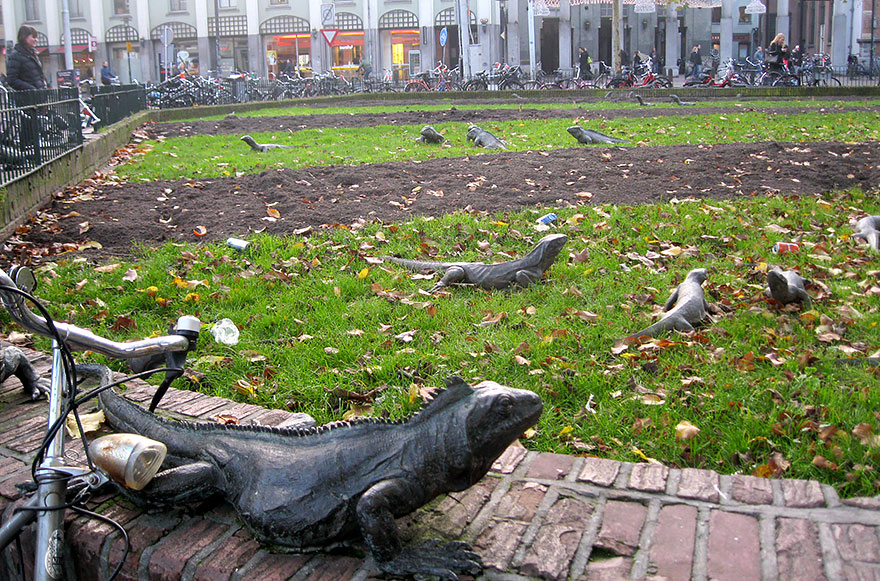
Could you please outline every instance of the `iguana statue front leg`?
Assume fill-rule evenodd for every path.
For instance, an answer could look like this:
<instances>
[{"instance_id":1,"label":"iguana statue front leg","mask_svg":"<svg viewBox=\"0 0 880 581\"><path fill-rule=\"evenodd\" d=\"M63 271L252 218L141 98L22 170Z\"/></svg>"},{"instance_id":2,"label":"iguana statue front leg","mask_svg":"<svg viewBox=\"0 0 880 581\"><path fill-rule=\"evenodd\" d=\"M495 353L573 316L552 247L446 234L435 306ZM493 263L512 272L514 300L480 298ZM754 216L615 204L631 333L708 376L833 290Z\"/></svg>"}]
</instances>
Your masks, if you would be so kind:
<instances>
[{"instance_id":1,"label":"iguana statue front leg","mask_svg":"<svg viewBox=\"0 0 880 581\"><path fill-rule=\"evenodd\" d=\"M25 391L32 401L36 401L42 395L48 393L50 386L49 381L40 377L22 351L15 346L4 347L0 356L0 383L14 374L20 381Z\"/></svg>"},{"instance_id":2,"label":"iguana statue front leg","mask_svg":"<svg viewBox=\"0 0 880 581\"><path fill-rule=\"evenodd\" d=\"M441 279L429 290L429 293L434 293L444 288L452 285L461 283L466 280L467 274L461 266L454 265L448 268Z\"/></svg>"},{"instance_id":3,"label":"iguana statue front leg","mask_svg":"<svg viewBox=\"0 0 880 581\"><path fill-rule=\"evenodd\" d=\"M401 479L392 479L379 482L364 493L358 502L356 510L362 536L372 553L379 568L387 574L403 577L410 577L418 574L436 576L441 579L452 581L459 579L455 573L464 573L475 576L482 571L482 563L480 556L472 551L470 546L463 542L442 543L438 540L432 540L418 546L404 547L400 541L394 517L409 513L421 506L422 491L414 484Z\"/></svg>"}]
</instances>

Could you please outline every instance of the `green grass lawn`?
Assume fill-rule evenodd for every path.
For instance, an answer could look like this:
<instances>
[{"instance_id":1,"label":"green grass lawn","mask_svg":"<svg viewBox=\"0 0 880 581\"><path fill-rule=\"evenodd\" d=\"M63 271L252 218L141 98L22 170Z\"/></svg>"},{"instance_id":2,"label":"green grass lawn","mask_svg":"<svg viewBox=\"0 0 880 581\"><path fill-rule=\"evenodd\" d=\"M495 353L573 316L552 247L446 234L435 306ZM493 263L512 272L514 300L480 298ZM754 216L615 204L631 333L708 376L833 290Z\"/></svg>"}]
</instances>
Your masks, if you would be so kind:
<instances>
[{"instance_id":1,"label":"green grass lawn","mask_svg":"<svg viewBox=\"0 0 880 581\"><path fill-rule=\"evenodd\" d=\"M392 225L371 223L360 229L340 227L301 237L255 236L245 253L218 245L178 245L144 249L139 260L97 268L80 258L41 267L39 294L57 317L120 340L164 332L179 314L195 314L206 324L191 365L199 373L196 390L268 406L308 412L320 422L360 415L400 417L418 409L421 388L441 385L443 378L456 373L472 383L484 379L538 392L546 405L544 416L525 442L532 449L705 468L720 471L819 479L847 496L879 494L880 402L876 373L865 367L834 365L834 358L872 354L880 348L880 290L876 258L848 237L857 212L880 214L877 192L852 191L813 197L767 196L728 202L691 201L631 207L614 206L555 209L560 218L551 230L567 233L570 242L542 284L505 293L458 287L434 296L425 293L435 280L374 259L388 253L417 258L426 250L442 259L498 261L525 254L544 233L535 225L540 209L483 218L464 213ZM719 309L713 321L691 336L676 333L620 351L615 340L646 326L689 269L708 266L707 299ZM813 309L776 308L762 299L766 268L776 262L815 281ZM208 327L222 318L231 318L241 329L240 344L231 347L214 342ZM772 255L772 244L802 236L800 253ZM676 439L676 427L687 421L700 430L686 439ZM830 134L849 131L825 117L819 120ZM349 398L346 391L371 395L366 402ZM799 119L797 126L819 131L809 120ZM667 128L672 120L650 120Z\"/></svg>"},{"instance_id":2,"label":"green grass lawn","mask_svg":"<svg viewBox=\"0 0 880 581\"><path fill-rule=\"evenodd\" d=\"M463 156L478 153L494 154L475 148L465 140L467 123L446 123L435 127L446 135L447 143L442 146L426 145L414 140L422 126L402 126L382 125L364 128L317 129L288 132L251 134L258 141L294 146L261 154L252 151L235 135L201 136L168 139L143 149L144 155L136 156L133 162L119 167L118 174L131 180L175 179L181 177L207 178L249 174L275 167L299 168L336 164L357 164ZM488 123L481 126L504 140L512 151L559 149L579 146L565 130L569 125L579 124L601 132L630 140L632 146L652 146L682 144L708 144L757 141L863 141L880 139L880 112L860 112L816 113L792 115L735 111L729 114L665 116L582 121L574 113L571 119L521 120Z\"/></svg>"}]
</instances>

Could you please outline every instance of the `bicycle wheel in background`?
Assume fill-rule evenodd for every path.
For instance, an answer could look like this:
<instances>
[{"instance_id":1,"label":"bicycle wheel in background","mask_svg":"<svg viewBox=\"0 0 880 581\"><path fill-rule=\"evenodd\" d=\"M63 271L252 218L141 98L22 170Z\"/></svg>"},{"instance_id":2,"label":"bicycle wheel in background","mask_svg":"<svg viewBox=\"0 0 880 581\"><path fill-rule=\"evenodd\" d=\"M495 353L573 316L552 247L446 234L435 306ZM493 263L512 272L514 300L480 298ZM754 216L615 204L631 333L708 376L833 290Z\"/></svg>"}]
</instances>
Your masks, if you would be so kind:
<instances>
[{"instance_id":1,"label":"bicycle wheel in background","mask_svg":"<svg viewBox=\"0 0 880 581\"><path fill-rule=\"evenodd\" d=\"M672 83L667 78L663 77L657 77L652 83L652 87L659 88L672 88Z\"/></svg>"},{"instance_id":2,"label":"bicycle wheel in background","mask_svg":"<svg viewBox=\"0 0 880 581\"><path fill-rule=\"evenodd\" d=\"M405 85L404 90L406 92L426 92L427 88L421 83L416 81L411 81Z\"/></svg>"},{"instance_id":3,"label":"bicycle wheel in background","mask_svg":"<svg viewBox=\"0 0 880 581\"><path fill-rule=\"evenodd\" d=\"M523 82L523 88L526 90L540 90L543 84L536 80L529 79Z\"/></svg>"},{"instance_id":4,"label":"bicycle wheel in background","mask_svg":"<svg viewBox=\"0 0 880 581\"><path fill-rule=\"evenodd\" d=\"M484 80L478 79L474 79L467 81L464 85L464 91L484 91L488 89L487 85Z\"/></svg>"},{"instance_id":5,"label":"bicycle wheel in background","mask_svg":"<svg viewBox=\"0 0 880 581\"><path fill-rule=\"evenodd\" d=\"M500 87L501 90L522 90L525 88L522 82L513 78L502 83Z\"/></svg>"},{"instance_id":6,"label":"bicycle wheel in background","mask_svg":"<svg viewBox=\"0 0 880 581\"><path fill-rule=\"evenodd\" d=\"M787 74L779 76L773 83L772 86L788 86L790 87L799 86L800 83L798 77L794 75Z\"/></svg>"}]
</instances>

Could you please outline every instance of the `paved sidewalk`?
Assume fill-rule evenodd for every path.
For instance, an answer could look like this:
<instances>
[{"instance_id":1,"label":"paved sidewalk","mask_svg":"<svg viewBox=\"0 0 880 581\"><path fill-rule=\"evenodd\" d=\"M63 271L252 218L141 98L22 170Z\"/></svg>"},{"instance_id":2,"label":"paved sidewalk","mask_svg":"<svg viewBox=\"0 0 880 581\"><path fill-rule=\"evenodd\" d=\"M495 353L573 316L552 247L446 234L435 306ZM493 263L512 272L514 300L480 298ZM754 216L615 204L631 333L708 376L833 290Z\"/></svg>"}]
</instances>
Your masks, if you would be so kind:
<instances>
[{"instance_id":1,"label":"paved sidewalk","mask_svg":"<svg viewBox=\"0 0 880 581\"><path fill-rule=\"evenodd\" d=\"M748 476L720 476L715 472L533 452L514 445L500 458L489 475L467 491L444 498L397 522L406 538L433 536L469 539L484 558L487 579L511 581L525 579L711 579L716 580L789 579L880 579L880 498L839 499L834 489L814 481L761 479ZM353 551L346 554L280 555L262 550L227 506L214 504L148 513L116 498L106 497L97 501L98 511L125 525L133 545L120 580L304 580L369 579L379 575L371 560ZM16 379L0 384L0 513L5 521L20 498L14 484L29 480L29 460L45 427L45 403L27 403ZM80 580L105 579L122 555L121 541L107 524L74 515L69 518L68 535ZM207 421L220 414L236 416L243 423L281 425L293 415L172 388L161 407L180 415ZM0 579L15 579L17 557L13 550L0 558ZM142 403L150 397L154 388L133 382L127 396ZM49 356L29 351L41 372L49 369Z\"/></svg>"}]
</instances>

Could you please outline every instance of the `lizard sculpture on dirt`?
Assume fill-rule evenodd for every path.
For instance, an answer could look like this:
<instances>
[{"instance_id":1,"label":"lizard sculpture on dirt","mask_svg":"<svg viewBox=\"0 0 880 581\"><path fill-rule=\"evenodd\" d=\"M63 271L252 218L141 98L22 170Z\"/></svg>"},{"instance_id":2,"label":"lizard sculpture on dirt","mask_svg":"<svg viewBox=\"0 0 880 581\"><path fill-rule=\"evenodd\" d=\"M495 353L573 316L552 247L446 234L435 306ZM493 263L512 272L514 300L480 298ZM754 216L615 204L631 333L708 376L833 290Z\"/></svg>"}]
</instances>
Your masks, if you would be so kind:
<instances>
[{"instance_id":1,"label":"lizard sculpture on dirt","mask_svg":"<svg viewBox=\"0 0 880 581\"><path fill-rule=\"evenodd\" d=\"M36 401L43 394L48 393L49 387L48 380L41 378L23 352L15 346L9 346L2 349L0 353L0 384L13 374L19 379L25 391L32 401Z\"/></svg>"},{"instance_id":2,"label":"lizard sculpture on dirt","mask_svg":"<svg viewBox=\"0 0 880 581\"><path fill-rule=\"evenodd\" d=\"M811 299L805 288L805 281L800 275L793 271L784 271L778 266L773 266L767 273L768 288L765 291L765 295L783 304L783 305L795 302L800 302L804 308L810 308L811 304Z\"/></svg>"},{"instance_id":3,"label":"lizard sculpture on dirt","mask_svg":"<svg viewBox=\"0 0 880 581\"><path fill-rule=\"evenodd\" d=\"M444 136L434 129L431 125L423 127L420 131L420 136L417 140L427 144L442 144L445 140Z\"/></svg>"},{"instance_id":4,"label":"lizard sculpture on dirt","mask_svg":"<svg viewBox=\"0 0 880 581\"><path fill-rule=\"evenodd\" d=\"M585 145L602 143L609 144L624 143L628 141L626 140L607 136L596 131L585 129L579 126L571 126L566 131L580 143Z\"/></svg>"},{"instance_id":5,"label":"lizard sculpture on dirt","mask_svg":"<svg viewBox=\"0 0 880 581\"><path fill-rule=\"evenodd\" d=\"M692 106L696 104L695 102L691 101L686 101L682 100L679 96L675 94L671 94L670 99L675 103L680 106Z\"/></svg>"},{"instance_id":6,"label":"lizard sculpture on dirt","mask_svg":"<svg viewBox=\"0 0 880 581\"><path fill-rule=\"evenodd\" d=\"M466 137L467 141L473 141L475 146L491 149L507 149L507 148L504 142L492 134L482 129L476 125L470 125Z\"/></svg>"},{"instance_id":7,"label":"lizard sculpture on dirt","mask_svg":"<svg viewBox=\"0 0 880 581\"><path fill-rule=\"evenodd\" d=\"M677 287L664 306L665 314L659 321L644 329L625 338L628 339L637 339L641 337L654 337L663 332L671 330L688 331L694 331L694 325L702 321L707 317L709 307L701 284L708 279L707 269L699 268L690 271L683 282Z\"/></svg>"},{"instance_id":8,"label":"lizard sculpture on dirt","mask_svg":"<svg viewBox=\"0 0 880 581\"><path fill-rule=\"evenodd\" d=\"M529 254L521 258L503 263L489 264L474 262L451 262L411 260L397 257L383 257L384 259L401 265L413 271L429 270L442 271L445 275L428 291L432 293L454 284L471 284L486 289L504 289L516 284L525 287L540 279L544 272L551 266L568 240L566 235L557 233L548 235L541 239Z\"/></svg>"},{"instance_id":9,"label":"lizard sculpture on dirt","mask_svg":"<svg viewBox=\"0 0 880 581\"><path fill-rule=\"evenodd\" d=\"M261 144L256 142L252 137L248 135L243 135L240 139L246 143L255 151L262 153L264 153L272 149L288 149L292 148L292 146L276 144Z\"/></svg>"},{"instance_id":10,"label":"lizard sculpture on dirt","mask_svg":"<svg viewBox=\"0 0 880 581\"><path fill-rule=\"evenodd\" d=\"M880 251L880 216L866 216L858 221L855 227L854 232L850 237L857 238L867 241L869 247L873 249L875 252Z\"/></svg>"},{"instance_id":11,"label":"lizard sculpture on dirt","mask_svg":"<svg viewBox=\"0 0 880 581\"><path fill-rule=\"evenodd\" d=\"M110 425L119 430L134 432L165 443L172 468L159 472L144 490L130 495L150 504L177 504L201 501L210 496L223 495L259 541L296 551L313 550L361 535L382 572L396 576L437 575L445 579L456 579L453 570L476 576L482 567L479 556L465 543L455 542L443 545L436 541L417 547L403 547L393 519L411 513L442 493L465 490L482 478L505 449L540 418L543 406L538 394L489 382L472 387L456 376L418 413L402 420L363 419L298 430L248 426L165 421L108 389L98 397Z\"/></svg>"}]
</instances>

